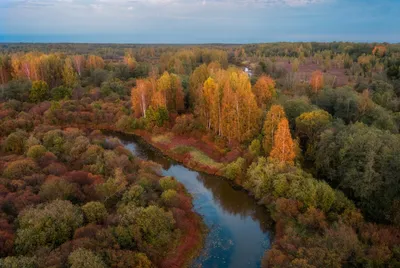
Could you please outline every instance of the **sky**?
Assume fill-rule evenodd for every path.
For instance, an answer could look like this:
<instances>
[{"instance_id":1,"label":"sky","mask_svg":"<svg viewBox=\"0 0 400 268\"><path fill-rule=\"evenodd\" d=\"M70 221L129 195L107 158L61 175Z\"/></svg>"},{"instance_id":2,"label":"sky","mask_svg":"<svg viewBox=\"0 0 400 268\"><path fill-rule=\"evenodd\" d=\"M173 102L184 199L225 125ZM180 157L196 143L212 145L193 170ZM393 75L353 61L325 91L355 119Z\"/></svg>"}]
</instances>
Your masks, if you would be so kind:
<instances>
[{"instance_id":1,"label":"sky","mask_svg":"<svg viewBox=\"0 0 400 268\"><path fill-rule=\"evenodd\" d=\"M56 42L113 43L250 43L286 41L343 41L366 42L400 42L400 0L227 0L0 0L0 42Z\"/></svg>"}]
</instances>

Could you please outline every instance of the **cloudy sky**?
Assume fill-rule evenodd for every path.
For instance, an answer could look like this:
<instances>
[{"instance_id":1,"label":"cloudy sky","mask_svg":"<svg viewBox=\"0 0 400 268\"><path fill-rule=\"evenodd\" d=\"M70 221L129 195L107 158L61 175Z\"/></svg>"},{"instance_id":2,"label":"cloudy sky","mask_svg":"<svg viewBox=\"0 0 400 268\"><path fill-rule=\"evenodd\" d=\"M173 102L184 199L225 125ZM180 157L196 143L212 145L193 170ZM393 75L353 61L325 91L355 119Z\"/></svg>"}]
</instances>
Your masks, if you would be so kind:
<instances>
[{"instance_id":1,"label":"cloudy sky","mask_svg":"<svg viewBox=\"0 0 400 268\"><path fill-rule=\"evenodd\" d=\"M0 42L60 42L149 43L243 43L281 41L337 41L400 42L400 0L226 0L0 0Z\"/></svg>"}]
</instances>

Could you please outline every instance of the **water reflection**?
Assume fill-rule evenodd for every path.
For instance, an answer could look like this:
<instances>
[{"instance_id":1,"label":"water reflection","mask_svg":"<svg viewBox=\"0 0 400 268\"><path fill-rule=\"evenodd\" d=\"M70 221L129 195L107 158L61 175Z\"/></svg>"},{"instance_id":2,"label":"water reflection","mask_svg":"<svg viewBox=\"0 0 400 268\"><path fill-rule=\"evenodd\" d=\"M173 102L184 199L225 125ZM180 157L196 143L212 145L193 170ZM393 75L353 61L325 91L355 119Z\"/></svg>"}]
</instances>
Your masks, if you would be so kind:
<instances>
[{"instance_id":1,"label":"water reflection","mask_svg":"<svg viewBox=\"0 0 400 268\"><path fill-rule=\"evenodd\" d=\"M258 205L246 192L232 188L228 181L218 177L197 172L189 169L165 157L156 150L149 146L139 139L131 136L113 134L113 136L117 136L130 151L135 155L141 158L159 163L163 168L162 173L166 176L173 176L184 185L193 197L193 203L195 211L202 216L205 223L209 229L205 246L201 254L193 263L193 267L260 267L261 261L264 251L270 247L270 236L271 222L269 215L264 207Z\"/></svg>"}]
</instances>

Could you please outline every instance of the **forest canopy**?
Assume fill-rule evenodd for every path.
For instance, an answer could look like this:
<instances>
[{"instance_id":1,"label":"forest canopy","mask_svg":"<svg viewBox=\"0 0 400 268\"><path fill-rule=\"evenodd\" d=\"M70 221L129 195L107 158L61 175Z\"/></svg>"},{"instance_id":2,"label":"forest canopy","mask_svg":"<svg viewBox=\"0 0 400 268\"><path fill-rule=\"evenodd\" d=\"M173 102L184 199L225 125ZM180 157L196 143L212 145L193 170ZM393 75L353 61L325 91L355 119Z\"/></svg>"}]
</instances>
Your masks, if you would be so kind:
<instances>
[{"instance_id":1,"label":"forest canopy","mask_svg":"<svg viewBox=\"0 0 400 268\"><path fill-rule=\"evenodd\" d=\"M188 166L221 176L244 188L270 212L276 224L274 242L263 258L264 267L397 267L400 261L400 44L347 43L277 43L238 45L173 45L0 44L0 267L139 267L168 266L176 262L173 250L190 241L185 238L198 222L192 211L191 200L180 183L171 177L162 177L156 164L138 159L125 149L118 140L107 139L99 130L110 130L140 135Z\"/></svg>"}]
</instances>

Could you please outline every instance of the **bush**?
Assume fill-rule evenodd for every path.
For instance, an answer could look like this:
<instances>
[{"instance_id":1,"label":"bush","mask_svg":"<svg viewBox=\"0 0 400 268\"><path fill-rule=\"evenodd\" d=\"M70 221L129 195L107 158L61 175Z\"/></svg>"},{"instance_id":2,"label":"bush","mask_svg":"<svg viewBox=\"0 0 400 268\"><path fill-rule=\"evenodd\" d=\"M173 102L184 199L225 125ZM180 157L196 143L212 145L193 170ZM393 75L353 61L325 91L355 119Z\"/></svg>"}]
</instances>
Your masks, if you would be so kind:
<instances>
[{"instance_id":1,"label":"bush","mask_svg":"<svg viewBox=\"0 0 400 268\"><path fill-rule=\"evenodd\" d=\"M18 130L15 132L10 134L6 139L4 145L4 150L8 152L12 152L14 153L21 154L24 152L25 148L25 142L27 138L27 136L26 132L19 130Z\"/></svg>"},{"instance_id":2,"label":"bush","mask_svg":"<svg viewBox=\"0 0 400 268\"><path fill-rule=\"evenodd\" d=\"M0 259L0 267L5 268L34 268L38 267L37 259L35 257L31 257L19 256L17 257L11 256L3 259Z\"/></svg>"},{"instance_id":3,"label":"bush","mask_svg":"<svg viewBox=\"0 0 400 268\"><path fill-rule=\"evenodd\" d=\"M179 201L178 200L178 195L176 191L171 189L168 189L162 193L161 198L164 204L168 206L175 206L177 205Z\"/></svg>"},{"instance_id":4,"label":"bush","mask_svg":"<svg viewBox=\"0 0 400 268\"><path fill-rule=\"evenodd\" d=\"M91 81L94 85L98 87L104 82L108 79L109 74L106 70L102 69L95 69L95 70L91 72L91 76L90 77Z\"/></svg>"},{"instance_id":5,"label":"bush","mask_svg":"<svg viewBox=\"0 0 400 268\"><path fill-rule=\"evenodd\" d=\"M51 130L46 133L43 138L43 145L51 152L58 156L60 156L64 150L63 146L65 141L64 140L63 134L61 130Z\"/></svg>"},{"instance_id":6,"label":"bush","mask_svg":"<svg viewBox=\"0 0 400 268\"><path fill-rule=\"evenodd\" d=\"M261 153L261 143L259 139L254 139L251 143L248 149L250 153L253 157L258 157Z\"/></svg>"},{"instance_id":7,"label":"bush","mask_svg":"<svg viewBox=\"0 0 400 268\"><path fill-rule=\"evenodd\" d=\"M32 175L36 170L37 168L36 164L33 160L29 159L24 159L20 160L17 160L12 162L7 165L3 173L3 176L10 179L16 179L21 178L24 176Z\"/></svg>"},{"instance_id":8,"label":"bush","mask_svg":"<svg viewBox=\"0 0 400 268\"><path fill-rule=\"evenodd\" d=\"M64 86L60 86L52 89L51 92L52 100L58 101L66 99L70 99L72 96L72 90Z\"/></svg>"},{"instance_id":9,"label":"bush","mask_svg":"<svg viewBox=\"0 0 400 268\"><path fill-rule=\"evenodd\" d=\"M49 94L49 88L48 84L44 81L39 81L41 80L37 81L34 81L31 88L29 97L32 102L36 102L37 103L46 100Z\"/></svg>"},{"instance_id":10,"label":"bush","mask_svg":"<svg viewBox=\"0 0 400 268\"><path fill-rule=\"evenodd\" d=\"M178 181L176 181L176 179L172 177L164 177L159 180L159 183L161 187L164 191L169 190L177 190L179 185Z\"/></svg>"},{"instance_id":11,"label":"bush","mask_svg":"<svg viewBox=\"0 0 400 268\"><path fill-rule=\"evenodd\" d=\"M113 79L113 80L102 83L101 86L100 93L101 91L102 96L106 97L109 96L113 93L115 93L119 95L119 96L123 96L127 94L127 90L124 85L122 81L118 79Z\"/></svg>"},{"instance_id":12,"label":"bush","mask_svg":"<svg viewBox=\"0 0 400 268\"><path fill-rule=\"evenodd\" d=\"M80 248L78 248L69 255L68 259L68 263L69 263L71 268L86 268L90 267L97 268L105 268L107 267L103 262L101 258L91 251L86 249Z\"/></svg>"},{"instance_id":13,"label":"bush","mask_svg":"<svg viewBox=\"0 0 400 268\"><path fill-rule=\"evenodd\" d=\"M121 131L128 132L132 131L140 127L138 120L130 116L124 115L117 121L116 125L117 129Z\"/></svg>"},{"instance_id":14,"label":"bush","mask_svg":"<svg viewBox=\"0 0 400 268\"><path fill-rule=\"evenodd\" d=\"M68 201L57 200L43 206L39 206L36 208L29 208L20 213L18 217L19 227L16 234L15 248L18 253L23 254L34 251L38 248L44 246L51 248L55 248L71 238L76 228L82 225L83 221L83 217L78 208L73 205Z\"/></svg>"},{"instance_id":15,"label":"bush","mask_svg":"<svg viewBox=\"0 0 400 268\"><path fill-rule=\"evenodd\" d=\"M138 226L141 232L142 238L147 248L151 249L151 253L155 254L155 256L160 257L164 256L168 249L170 245L174 243L174 235L173 231L175 223L175 221L171 212L166 212L161 208L152 205L148 207L143 209L142 209L137 213L136 220Z\"/></svg>"},{"instance_id":16,"label":"bush","mask_svg":"<svg viewBox=\"0 0 400 268\"><path fill-rule=\"evenodd\" d=\"M103 222L107 215L107 211L103 203L97 202L90 202L81 207L87 220L90 223L94 222L95 223L99 223Z\"/></svg>"},{"instance_id":17,"label":"bush","mask_svg":"<svg viewBox=\"0 0 400 268\"><path fill-rule=\"evenodd\" d=\"M316 190L317 206L325 212L328 212L331 208L333 204L335 201L335 193L334 191L327 183L323 182L319 182L318 181Z\"/></svg>"},{"instance_id":18,"label":"bush","mask_svg":"<svg viewBox=\"0 0 400 268\"><path fill-rule=\"evenodd\" d=\"M27 153L27 156L35 160L37 160L41 158L47 151L45 147L41 145L35 145L31 147L30 147Z\"/></svg>"},{"instance_id":19,"label":"bush","mask_svg":"<svg viewBox=\"0 0 400 268\"><path fill-rule=\"evenodd\" d=\"M108 251L108 257L110 258L112 265L113 268L124 268L128 267L143 268L149 268L153 267L152 263L151 262L145 254L126 250L114 250L112 251Z\"/></svg>"},{"instance_id":20,"label":"bush","mask_svg":"<svg viewBox=\"0 0 400 268\"><path fill-rule=\"evenodd\" d=\"M144 193L144 189L142 186L138 185L132 185L129 190L124 193L122 198L122 202L126 204L131 203L138 205L140 204L140 199L143 193Z\"/></svg>"},{"instance_id":21,"label":"bush","mask_svg":"<svg viewBox=\"0 0 400 268\"><path fill-rule=\"evenodd\" d=\"M29 90L31 89L32 85L31 81L27 79L13 79L6 85L2 85L0 88L0 99L5 100L10 100L14 99L20 101L26 101L28 98Z\"/></svg>"},{"instance_id":22,"label":"bush","mask_svg":"<svg viewBox=\"0 0 400 268\"><path fill-rule=\"evenodd\" d=\"M224 169L224 175L228 178L232 180L238 179L244 173L245 163L245 159L241 157L239 157L236 161L229 163Z\"/></svg>"},{"instance_id":23,"label":"bush","mask_svg":"<svg viewBox=\"0 0 400 268\"><path fill-rule=\"evenodd\" d=\"M174 133L179 135L190 134L194 131L199 130L201 130L201 127L197 124L197 120L194 120L193 115L191 114L183 114L185 115L178 116L175 120L175 124L172 129Z\"/></svg>"},{"instance_id":24,"label":"bush","mask_svg":"<svg viewBox=\"0 0 400 268\"><path fill-rule=\"evenodd\" d=\"M150 106L146 113L146 119L145 117L147 127L151 128L152 127L156 125L160 127L164 125L164 123L168 121L169 120L169 116L168 111L165 107L161 107L157 109L154 109L154 108Z\"/></svg>"},{"instance_id":25,"label":"bush","mask_svg":"<svg viewBox=\"0 0 400 268\"><path fill-rule=\"evenodd\" d=\"M77 194L78 192L77 186L63 179L55 177L47 181L43 184L42 185L40 189L39 196L44 200L54 200L58 199L62 200L66 199L69 200L73 200Z\"/></svg>"}]
</instances>

